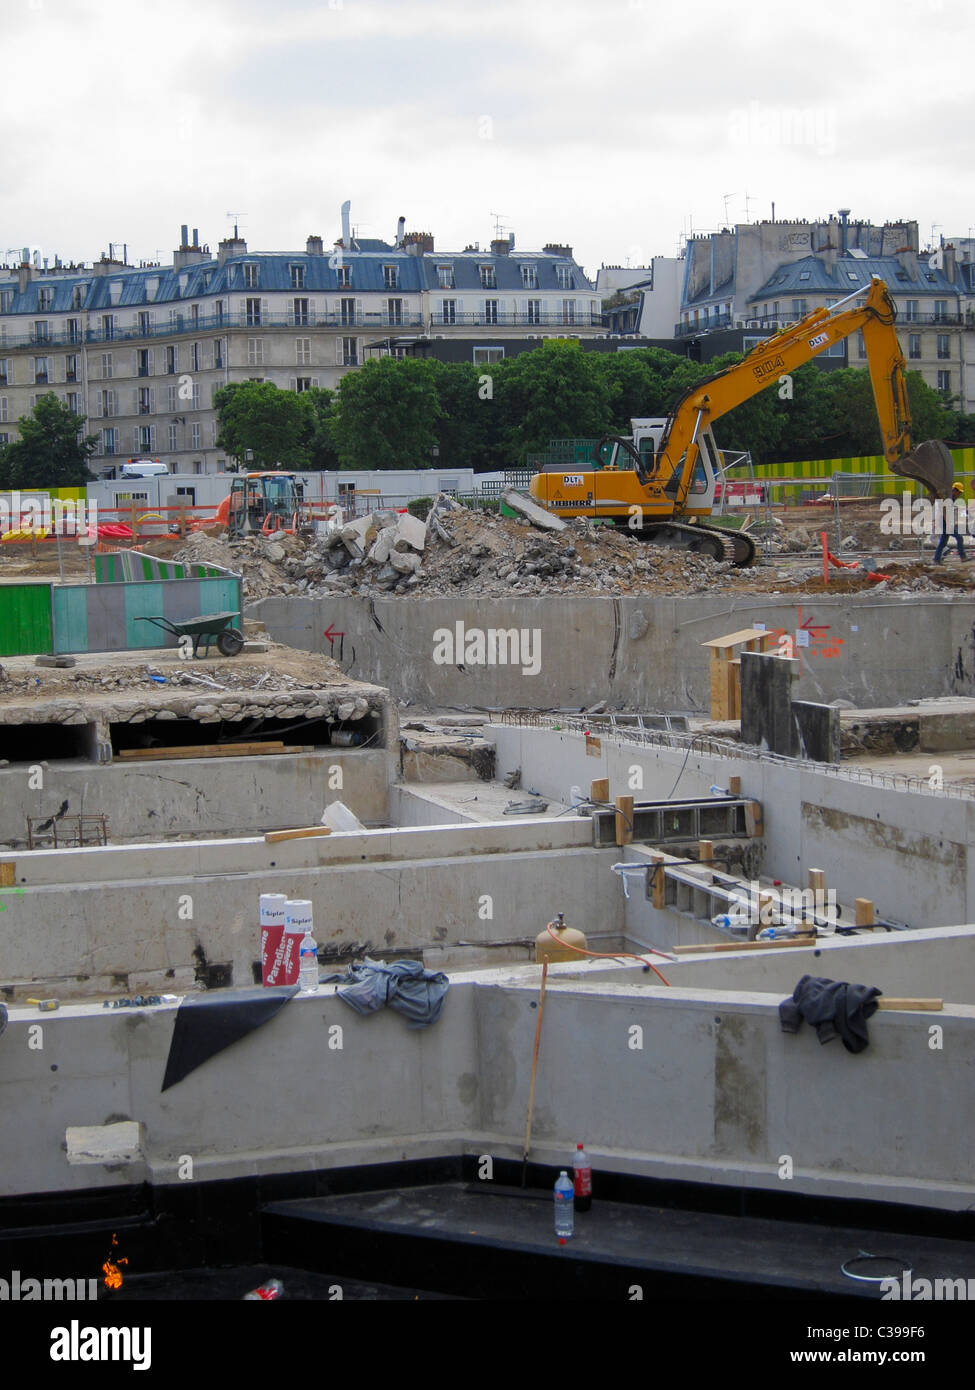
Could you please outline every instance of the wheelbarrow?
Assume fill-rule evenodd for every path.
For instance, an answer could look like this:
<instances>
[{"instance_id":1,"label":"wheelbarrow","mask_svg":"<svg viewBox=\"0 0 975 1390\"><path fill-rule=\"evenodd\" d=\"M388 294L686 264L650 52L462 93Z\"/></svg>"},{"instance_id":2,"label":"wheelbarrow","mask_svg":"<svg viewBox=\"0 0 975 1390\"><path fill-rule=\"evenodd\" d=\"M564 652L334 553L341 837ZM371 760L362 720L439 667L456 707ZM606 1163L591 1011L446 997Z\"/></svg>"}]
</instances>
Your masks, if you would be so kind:
<instances>
[{"instance_id":1,"label":"wheelbarrow","mask_svg":"<svg viewBox=\"0 0 975 1390\"><path fill-rule=\"evenodd\" d=\"M193 639L193 656L198 658L200 642L205 644L203 655L208 655L211 644L215 643L220 653L229 657L239 654L244 645L244 636L232 623L241 616L236 612L224 612L200 616L174 623L163 617L139 617L136 621L147 621L179 639L189 637Z\"/></svg>"}]
</instances>

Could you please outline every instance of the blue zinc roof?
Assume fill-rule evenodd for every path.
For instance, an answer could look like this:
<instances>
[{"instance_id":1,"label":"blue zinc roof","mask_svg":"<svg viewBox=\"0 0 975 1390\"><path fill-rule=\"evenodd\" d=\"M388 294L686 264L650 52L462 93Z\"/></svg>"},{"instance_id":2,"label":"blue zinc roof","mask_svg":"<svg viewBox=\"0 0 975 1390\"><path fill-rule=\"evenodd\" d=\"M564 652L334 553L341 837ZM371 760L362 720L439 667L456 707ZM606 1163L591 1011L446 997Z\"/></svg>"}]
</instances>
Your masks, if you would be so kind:
<instances>
[{"instance_id":1,"label":"blue zinc roof","mask_svg":"<svg viewBox=\"0 0 975 1390\"><path fill-rule=\"evenodd\" d=\"M350 268L349 284L340 283L338 258L329 250L323 255L276 253L247 253L227 259L221 267L214 258L177 270L170 267L124 268L102 275L87 271L65 275L59 273L36 276L19 292L15 280L10 313L24 314L102 312L233 293L250 294L281 292L391 292L383 267L397 266L395 290L405 294L442 289L438 267L451 267L452 291L529 292L533 290L593 290L592 284L570 257L541 253L495 255L489 252L429 253L419 256L379 242L359 241L357 251L342 251L341 264ZM482 286L481 266L494 267L494 285ZM534 282L526 286L521 267L534 267ZM257 266L256 284L245 279L245 266ZM300 287L293 284L292 270L296 265L304 270ZM558 268L569 271L569 285L556 274Z\"/></svg>"},{"instance_id":2,"label":"blue zinc roof","mask_svg":"<svg viewBox=\"0 0 975 1390\"><path fill-rule=\"evenodd\" d=\"M872 276L877 276L886 282L892 293L921 297L929 295L942 297L959 294L959 286L946 277L944 270L930 267L924 255L917 257L916 265L907 270L897 257L839 257L832 267L819 257L812 256L778 267L761 288L748 298L750 303L791 294L829 293L842 297L859 289L868 287Z\"/></svg>"}]
</instances>

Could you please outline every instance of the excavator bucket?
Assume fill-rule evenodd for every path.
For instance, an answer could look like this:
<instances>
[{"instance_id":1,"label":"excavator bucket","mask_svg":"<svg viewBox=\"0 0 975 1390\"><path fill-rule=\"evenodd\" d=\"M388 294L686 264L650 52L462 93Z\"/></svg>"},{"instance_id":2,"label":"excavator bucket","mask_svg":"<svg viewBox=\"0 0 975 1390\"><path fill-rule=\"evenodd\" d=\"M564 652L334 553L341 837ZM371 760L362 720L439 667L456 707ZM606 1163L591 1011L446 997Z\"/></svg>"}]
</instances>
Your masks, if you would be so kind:
<instances>
[{"instance_id":1,"label":"excavator bucket","mask_svg":"<svg viewBox=\"0 0 975 1390\"><path fill-rule=\"evenodd\" d=\"M890 467L893 473L922 482L934 498L949 498L954 477L954 461L946 445L940 440L933 439L920 444L912 451L896 462L891 462Z\"/></svg>"}]
</instances>

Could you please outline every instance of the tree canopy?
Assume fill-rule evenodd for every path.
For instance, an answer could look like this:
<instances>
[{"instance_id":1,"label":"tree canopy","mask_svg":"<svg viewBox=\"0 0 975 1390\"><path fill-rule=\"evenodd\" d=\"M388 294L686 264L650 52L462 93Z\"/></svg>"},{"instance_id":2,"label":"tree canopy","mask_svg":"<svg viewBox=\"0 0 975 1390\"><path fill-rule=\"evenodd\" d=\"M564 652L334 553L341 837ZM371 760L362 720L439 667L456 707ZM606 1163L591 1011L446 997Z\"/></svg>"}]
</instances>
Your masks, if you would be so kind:
<instances>
[{"instance_id":1,"label":"tree canopy","mask_svg":"<svg viewBox=\"0 0 975 1390\"><path fill-rule=\"evenodd\" d=\"M97 445L96 437L83 435L85 418L74 413L51 392L39 398L32 412L18 421L20 437L0 451L0 485L18 488L69 487L82 486L93 478L87 465Z\"/></svg>"},{"instance_id":2,"label":"tree canopy","mask_svg":"<svg viewBox=\"0 0 975 1390\"><path fill-rule=\"evenodd\" d=\"M469 468L487 472L526 464L530 455L546 452L551 440L629 433L632 418L667 416L685 391L743 358L732 352L705 365L660 349L631 349L610 354L584 350L577 341L553 340L533 350L489 364L444 363L433 360L380 358L343 377L336 390L281 391L269 383L244 382L223 387L215 397L220 423L219 445L240 460L248 449L260 467L375 469ZM716 420L715 433L722 448L748 450L757 464L880 453L882 441L868 374L862 367L827 371L810 361ZM913 439L975 440L975 417L961 414L915 372L906 373Z\"/></svg>"}]
</instances>

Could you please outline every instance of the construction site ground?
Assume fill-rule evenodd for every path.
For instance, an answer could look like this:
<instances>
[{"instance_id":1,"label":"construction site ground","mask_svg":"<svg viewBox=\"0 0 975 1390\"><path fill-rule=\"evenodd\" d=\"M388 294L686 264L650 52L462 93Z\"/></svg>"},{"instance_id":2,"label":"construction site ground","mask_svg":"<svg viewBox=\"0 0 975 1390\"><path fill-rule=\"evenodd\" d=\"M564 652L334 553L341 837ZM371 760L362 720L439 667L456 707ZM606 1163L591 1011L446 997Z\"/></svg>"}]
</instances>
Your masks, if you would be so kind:
<instances>
[{"instance_id":1,"label":"construction site ground","mask_svg":"<svg viewBox=\"0 0 975 1390\"><path fill-rule=\"evenodd\" d=\"M225 536L199 532L187 538L163 537L148 540L142 548L156 557L214 563L242 574L245 600L253 601L272 594L315 595L337 593L390 597L582 593L651 593L680 595L715 591L740 594L823 593L821 534L825 530L830 551L843 562L861 562L857 570L831 567L827 591L838 593L877 591L878 585L899 592L975 591L975 566L960 559L952 541L941 566L934 567L932 537L892 536L882 532L880 498L843 505L838 512L831 506L797 507L752 513L750 529L759 547L755 565L742 570L704 556L652 546L628 533L582 519L571 520L562 531L543 531L524 520L457 507L441 514L450 542L429 528L419 567L413 574L392 573L367 558L351 560L344 550L327 549L324 536L289 536L230 541ZM52 544L29 545L0 545L0 582L30 579L85 581L89 560L78 546L65 541L60 562ZM968 554L975 560L975 537Z\"/></svg>"}]
</instances>

